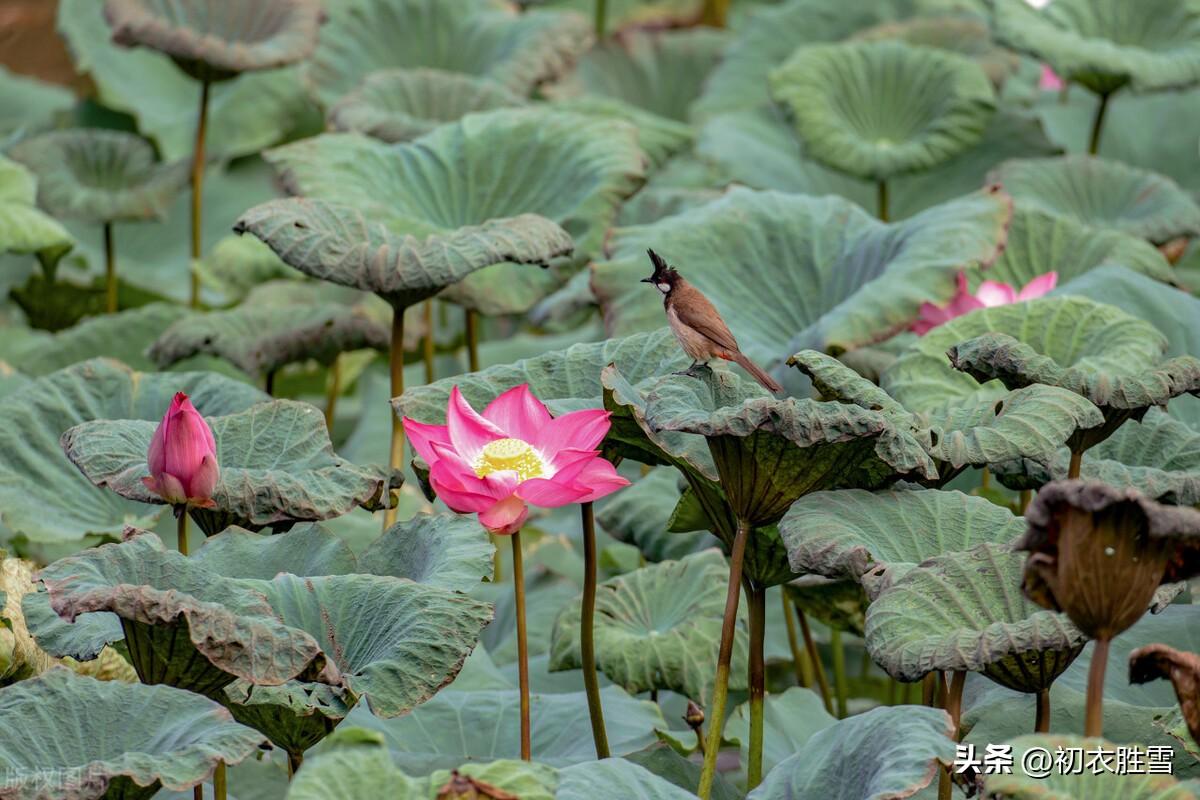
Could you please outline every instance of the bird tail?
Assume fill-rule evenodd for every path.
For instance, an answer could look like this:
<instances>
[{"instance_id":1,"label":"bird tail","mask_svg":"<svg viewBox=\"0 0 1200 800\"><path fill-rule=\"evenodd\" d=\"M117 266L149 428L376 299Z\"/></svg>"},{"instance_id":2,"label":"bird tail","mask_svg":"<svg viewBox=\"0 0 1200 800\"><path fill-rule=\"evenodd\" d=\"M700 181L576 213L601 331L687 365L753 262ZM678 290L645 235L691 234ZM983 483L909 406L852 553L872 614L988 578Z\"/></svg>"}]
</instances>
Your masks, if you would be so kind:
<instances>
[{"instance_id":1,"label":"bird tail","mask_svg":"<svg viewBox=\"0 0 1200 800\"><path fill-rule=\"evenodd\" d=\"M732 359L749 373L758 382L771 393L776 394L783 391L783 387L769 375L743 354L737 351Z\"/></svg>"}]
</instances>

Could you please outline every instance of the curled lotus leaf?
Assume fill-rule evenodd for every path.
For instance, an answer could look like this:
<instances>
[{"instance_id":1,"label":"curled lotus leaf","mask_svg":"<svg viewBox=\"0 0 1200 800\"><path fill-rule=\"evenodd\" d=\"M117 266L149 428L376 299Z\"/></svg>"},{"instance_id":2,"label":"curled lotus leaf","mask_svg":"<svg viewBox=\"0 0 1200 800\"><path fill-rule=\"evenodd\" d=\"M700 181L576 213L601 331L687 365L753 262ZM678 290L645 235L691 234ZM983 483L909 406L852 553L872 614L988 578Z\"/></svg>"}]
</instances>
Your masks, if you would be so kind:
<instances>
[{"instance_id":1,"label":"curled lotus leaf","mask_svg":"<svg viewBox=\"0 0 1200 800\"><path fill-rule=\"evenodd\" d=\"M159 516L160 508L149 508L96 487L72 465L58 443L63 432L74 425L95 420L143 420L151 432L176 392L185 391L201 414L209 417L241 411L268 397L250 385L209 373L140 373L109 359L92 359L36 379L0 399L0 504L4 526L33 541L75 541L90 533L119 535L130 522L149 525ZM146 451L144 446L137 459L144 464Z\"/></svg>"},{"instance_id":2,"label":"curled lotus leaf","mask_svg":"<svg viewBox=\"0 0 1200 800\"><path fill-rule=\"evenodd\" d=\"M852 489L812 493L794 503L779 524L792 568L798 574L816 573L831 578L847 578L862 582L874 596L912 568L933 557L964 550L984 543L1009 544L1025 531L1024 520L986 499L955 491L919 490L876 492Z\"/></svg>"},{"instance_id":3,"label":"curled lotus leaf","mask_svg":"<svg viewBox=\"0 0 1200 800\"><path fill-rule=\"evenodd\" d=\"M479 585L482 580L492 578L494 548L484 528L472 517L453 514L418 514L407 520L396 523L359 555L357 571L402 578L452 591L467 592Z\"/></svg>"},{"instance_id":4,"label":"curled lotus leaf","mask_svg":"<svg viewBox=\"0 0 1200 800\"><path fill-rule=\"evenodd\" d=\"M273 294L289 295L292 281L263 285L250 293L243 304L230 310L191 314L172 324L149 346L148 355L161 369L200 354L222 357L250 375L269 374L288 364L311 359L329 366L342 352L370 348L386 352L390 344L392 311L387 304L371 295L358 294L341 303L331 298L315 302L288 302L291 297L272 298Z\"/></svg>"},{"instance_id":5,"label":"curled lotus leaf","mask_svg":"<svg viewBox=\"0 0 1200 800\"><path fill-rule=\"evenodd\" d=\"M187 73L198 80L209 81L226 80L244 72L277 68L303 60L313 52L324 16L321 5L317 0L269 0L233 8L218 0L105 0L104 13L115 43L128 47L146 47L169 55Z\"/></svg>"},{"instance_id":6,"label":"curled lotus leaf","mask_svg":"<svg viewBox=\"0 0 1200 800\"><path fill-rule=\"evenodd\" d=\"M116 797L143 800L156 794L161 787L180 792L207 781L220 763L235 764L254 755L264 740L262 735L234 721L227 710L207 698L171 687L99 680L77 675L66 668L55 668L44 674L0 690L0 722L6 730L23 732L0 743L0 757L6 765L5 794L18 800Z\"/></svg>"},{"instance_id":7,"label":"curled lotus leaf","mask_svg":"<svg viewBox=\"0 0 1200 800\"><path fill-rule=\"evenodd\" d=\"M517 94L527 97L538 85L563 75L591 42L591 26L587 18L579 14L537 10L521 13L514 7L499 6L486 0L362 0L332 9L330 21L321 34L318 48L306 67L307 79L319 100L328 107L360 83L368 75L383 69L425 67L495 79Z\"/></svg>"},{"instance_id":8,"label":"curled lotus leaf","mask_svg":"<svg viewBox=\"0 0 1200 800\"><path fill-rule=\"evenodd\" d=\"M308 681L292 680L277 686L266 686L239 679L227 685L217 697L238 722L264 734L274 744L290 754L302 754L333 732L354 706L356 698L346 687Z\"/></svg>"},{"instance_id":9,"label":"curled lotus leaf","mask_svg":"<svg viewBox=\"0 0 1200 800\"><path fill-rule=\"evenodd\" d=\"M317 640L302 629L285 625L254 582L225 578L175 552L166 550L157 536L131 528L124 542L105 545L55 562L37 575L46 588L51 608L69 624L84 615L105 611L119 617L131 660L144 683L163 683L214 696L237 678L265 685L279 685L297 676L335 685L340 684L338 669L325 656Z\"/></svg>"},{"instance_id":10,"label":"curled lotus leaf","mask_svg":"<svg viewBox=\"0 0 1200 800\"><path fill-rule=\"evenodd\" d=\"M992 18L994 35L1000 42L1047 63L1063 79L1080 84L1103 96L1128 85L1138 92L1189 87L1200 80L1200 7L1192 0L1154 0L1130 5L1119 0L1066 0L1050 8L1036 10L1018 0L994 0Z\"/></svg>"},{"instance_id":11,"label":"curled lotus leaf","mask_svg":"<svg viewBox=\"0 0 1200 800\"><path fill-rule=\"evenodd\" d=\"M216 442L220 476L212 495L216 507L190 509L193 518L210 536L233 524L254 530L268 526L287 527L296 522L315 521L340 516L359 506L373 510L387 505L402 476L383 469L355 465L335 455L321 413L308 403L276 399L232 415L207 417ZM141 479L149 475L145 457L157 424L148 421L126 419L89 421L67 430L62 437L63 452L92 483L133 501L160 504L165 502L145 486Z\"/></svg>"},{"instance_id":12,"label":"curled lotus leaf","mask_svg":"<svg viewBox=\"0 0 1200 800\"><path fill-rule=\"evenodd\" d=\"M0 253L39 254L44 260L55 263L74 246L74 240L62 225L36 207L37 187L36 178L26 167L0 155Z\"/></svg>"},{"instance_id":13,"label":"curled lotus leaf","mask_svg":"<svg viewBox=\"0 0 1200 800\"><path fill-rule=\"evenodd\" d=\"M38 204L59 218L75 218L94 223L162 219L187 179L186 163L159 163L149 142L133 134L95 129L77 129L51 132L22 141L10 151L11 157L28 166L38 177Z\"/></svg>"},{"instance_id":14,"label":"curled lotus leaf","mask_svg":"<svg viewBox=\"0 0 1200 800\"><path fill-rule=\"evenodd\" d=\"M1200 206L1177 184L1169 177L1117 161L1081 155L1070 155L1056 158L1020 159L1003 162L989 177L989 182L1000 183L1021 207L1036 208L1098 228L1121 231L1157 243L1163 243L1180 236L1193 236L1200 233Z\"/></svg>"},{"instance_id":15,"label":"curled lotus leaf","mask_svg":"<svg viewBox=\"0 0 1200 800\"><path fill-rule=\"evenodd\" d=\"M869 654L894 678L915 682L928 673L941 670L978 672L1011 689L1031 694L1047 688L1072 662L1089 639L1062 614L1039 607L1020 592L1024 555L1013 551L1008 543L984 542L968 549L937 556L903 574L877 596L866 611L866 641Z\"/></svg>"},{"instance_id":16,"label":"curled lotus leaf","mask_svg":"<svg viewBox=\"0 0 1200 800\"><path fill-rule=\"evenodd\" d=\"M1118 745L1103 739L1069 735L1034 734L1009 740L1006 744L1012 747L1014 770L1007 774L991 774L984 776L983 789L987 796L1010 800L1022 800L1046 797L1064 800L1192 800L1195 796L1192 790L1172 775L1140 773L1121 775L1104 769L1097 773L1090 770L1052 770L1034 775L1027 774L1022 766L1026 752L1035 748L1042 752L1116 752Z\"/></svg>"},{"instance_id":17,"label":"curled lotus leaf","mask_svg":"<svg viewBox=\"0 0 1200 800\"><path fill-rule=\"evenodd\" d=\"M769 75L772 96L789 110L807 155L839 171L874 181L885 181L896 176L932 168L976 144L982 136L995 109L994 90L986 74L977 63L953 53L886 40L801 47L793 57Z\"/></svg>"},{"instance_id":18,"label":"curled lotus leaf","mask_svg":"<svg viewBox=\"0 0 1200 800\"><path fill-rule=\"evenodd\" d=\"M863 41L898 40L908 44L945 50L966 57L979 64L997 89L1002 88L1007 78L1018 70L1020 62L1016 54L996 44L992 39L987 20L982 16L969 11L948 8L945 13L931 13L883 23L860 31L850 39Z\"/></svg>"},{"instance_id":19,"label":"curled lotus leaf","mask_svg":"<svg viewBox=\"0 0 1200 800\"><path fill-rule=\"evenodd\" d=\"M1200 682L1200 658L1194 653L1178 650L1164 644L1151 644L1139 648L1129 654L1129 679L1131 684L1140 684L1164 677L1170 681L1176 693L1183 719L1194 741L1200 739Z\"/></svg>"},{"instance_id":20,"label":"curled lotus leaf","mask_svg":"<svg viewBox=\"0 0 1200 800\"><path fill-rule=\"evenodd\" d=\"M669 689L703 704L710 700L720 639L729 568L719 550L710 549L680 559L649 565L604 582L597 587L595 626L597 669L615 683L634 695L650 690ZM582 662L580 646L580 601L574 601L560 612L554 623L550 646L550 670L580 669ZM731 683L735 689L744 689L747 637L744 619L735 631Z\"/></svg>"},{"instance_id":21,"label":"curled lotus leaf","mask_svg":"<svg viewBox=\"0 0 1200 800\"><path fill-rule=\"evenodd\" d=\"M420 67L407 69L389 69L369 74L361 84L337 101L328 111L329 126L338 131L362 133L388 143L408 141L424 135L442 124L457 121L469 113L527 105L526 100L490 78Z\"/></svg>"},{"instance_id":22,"label":"curled lotus leaf","mask_svg":"<svg viewBox=\"0 0 1200 800\"><path fill-rule=\"evenodd\" d=\"M907 798L916 794L936 777L939 765L952 763L955 752L952 723L948 714L940 709L906 706L877 708L839 721L814 733L808 740L803 750L780 762L766 777L762 784L747 796L747 800L788 800L801 797L822 797L831 800L857 800L870 797ZM856 766L848 775L844 767L850 763Z\"/></svg>"}]
</instances>

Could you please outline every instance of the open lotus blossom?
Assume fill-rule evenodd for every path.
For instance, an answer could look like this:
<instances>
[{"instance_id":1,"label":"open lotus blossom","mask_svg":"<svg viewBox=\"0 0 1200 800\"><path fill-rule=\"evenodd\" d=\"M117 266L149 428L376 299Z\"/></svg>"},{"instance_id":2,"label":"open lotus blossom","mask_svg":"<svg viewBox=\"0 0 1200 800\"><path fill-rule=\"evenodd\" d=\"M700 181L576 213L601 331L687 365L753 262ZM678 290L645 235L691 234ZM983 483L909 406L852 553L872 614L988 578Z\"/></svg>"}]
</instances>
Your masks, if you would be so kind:
<instances>
[{"instance_id":1,"label":"open lotus blossom","mask_svg":"<svg viewBox=\"0 0 1200 800\"><path fill-rule=\"evenodd\" d=\"M582 410L554 418L524 383L501 394L478 414L454 386L447 407L447 425L424 424L405 417L402 422L413 448L430 466L430 481L437 494L454 512L479 514L480 523L496 534L511 534L519 530L528 516L528 505L551 507L594 501L629 484L596 449L610 427L608 411Z\"/></svg>"},{"instance_id":2,"label":"open lotus blossom","mask_svg":"<svg viewBox=\"0 0 1200 800\"><path fill-rule=\"evenodd\" d=\"M1064 87L1064 83L1062 79L1052 68L1043 63L1039 80L1039 89L1047 91L1061 91Z\"/></svg>"},{"instance_id":3,"label":"open lotus blossom","mask_svg":"<svg viewBox=\"0 0 1200 800\"><path fill-rule=\"evenodd\" d=\"M980 308L1000 306L1037 298L1054 289L1057 283L1057 273L1053 271L1034 278L1019 290L1007 284L989 280L982 282L974 295L970 292L966 275L961 270L957 276L957 292L947 305L940 306L927 302L921 304L919 318L911 324L911 329L920 335L953 319Z\"/></svg>"},{"instance_id":4,"label":"open lotus blossom","mask_svg":"<svg viewBox=\"0 0 1200 800\"><path fill-rule=\"evenodd\" d=\"M211 496L219 477L215 441L210 427L183 391L175 395L153 436L147 455L150 477L143 478L143 484L170 504L177 506L214 507Z\"/></svg>"}]
</instances>

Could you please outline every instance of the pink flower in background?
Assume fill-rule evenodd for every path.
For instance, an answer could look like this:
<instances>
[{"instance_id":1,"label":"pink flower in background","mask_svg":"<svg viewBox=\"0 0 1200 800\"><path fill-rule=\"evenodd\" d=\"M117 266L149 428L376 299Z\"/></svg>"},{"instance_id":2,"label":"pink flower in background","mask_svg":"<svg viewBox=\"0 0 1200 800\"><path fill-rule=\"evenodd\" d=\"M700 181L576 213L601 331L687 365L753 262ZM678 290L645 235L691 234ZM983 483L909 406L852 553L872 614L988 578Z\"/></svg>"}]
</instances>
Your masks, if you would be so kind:
<instances>
[{"instance_id":1,"label":"pink flower in background","mask_svg":"<svg viewBox=\"0 0 1200 800\"><path fill-rule=\"evenodd\" d=\"M1057 273L1053 271L1034 278L1018 291L1008 284L987 280L982 283L973 295L969 290L967 278L964 272L960 271L957 276L957 292L950 302L942 307L926 302L921 305L919 318L911 325L911 330L921 335L936 327L979 308L999 306L1032 299L1044 295L1055 288L1057 281Z\"/></svg>"},{"instance_id":2,"label":"pink flower in background","mask_svg":"<svg viewBox=\"0 0 1200 800\"><path fill-rule=\"evenodd\" d=\"M1061 91L1064 87L1064 83L1061 77L1056 74L1048 65L1043 64L1039 81L1039 89L1047 91Z\"/></svg>"},{"instance_id":3,"label":"pink flower in background","mask_svg":"<svg viewBox=\"0 0 1200 800\"><path fill-rule=\"evenodd\" d=\"M150 477L143 478L143 484L170 504L203 507L215 506L211 496L219 477L219 470L214 437L206 421L194 407L185 393L179 392L175 396L152 438L147 457Z\"/></svg>"},{"instance_id":4,"label":"pink flower in background","mask_svg":"<svg viewBox=\"0 0 1200 800\"><path fill-rule=\"evenodd\" d=\"M610 427L608 411L583 409L554 419L525 383L501 394L479 415L454 386L447 407L447 426L424 424L405 417L402 423L414 449L429 465L432 488L448 507L459 513L477 513L482 524L494 533L508 535L520 530L528 515L528 505L553 507L596 500L629 484L596 449Z\"/></svg>"}]
</instances>

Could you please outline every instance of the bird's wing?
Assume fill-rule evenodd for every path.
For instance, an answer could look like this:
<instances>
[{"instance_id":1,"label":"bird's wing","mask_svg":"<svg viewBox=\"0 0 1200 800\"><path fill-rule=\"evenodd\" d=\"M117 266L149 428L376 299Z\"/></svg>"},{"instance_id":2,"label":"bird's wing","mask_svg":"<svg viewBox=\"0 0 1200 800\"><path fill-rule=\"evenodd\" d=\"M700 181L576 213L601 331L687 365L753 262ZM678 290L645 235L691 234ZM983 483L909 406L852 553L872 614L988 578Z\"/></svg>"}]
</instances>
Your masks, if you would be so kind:
<instances>
[{"instance_id":1,"label":"bird's wing","mask_svg":"<svg viewBox=\"0 0 1200 800\"><path fill-rule=\"evenodd\" d=\"M713 304L697 289L689 284L677 285L674 293L676 297L673 306L681 322L709 339L721 348L732 352L740 350L732 333L721 317Z\"/></svg>"}]
</instances>

